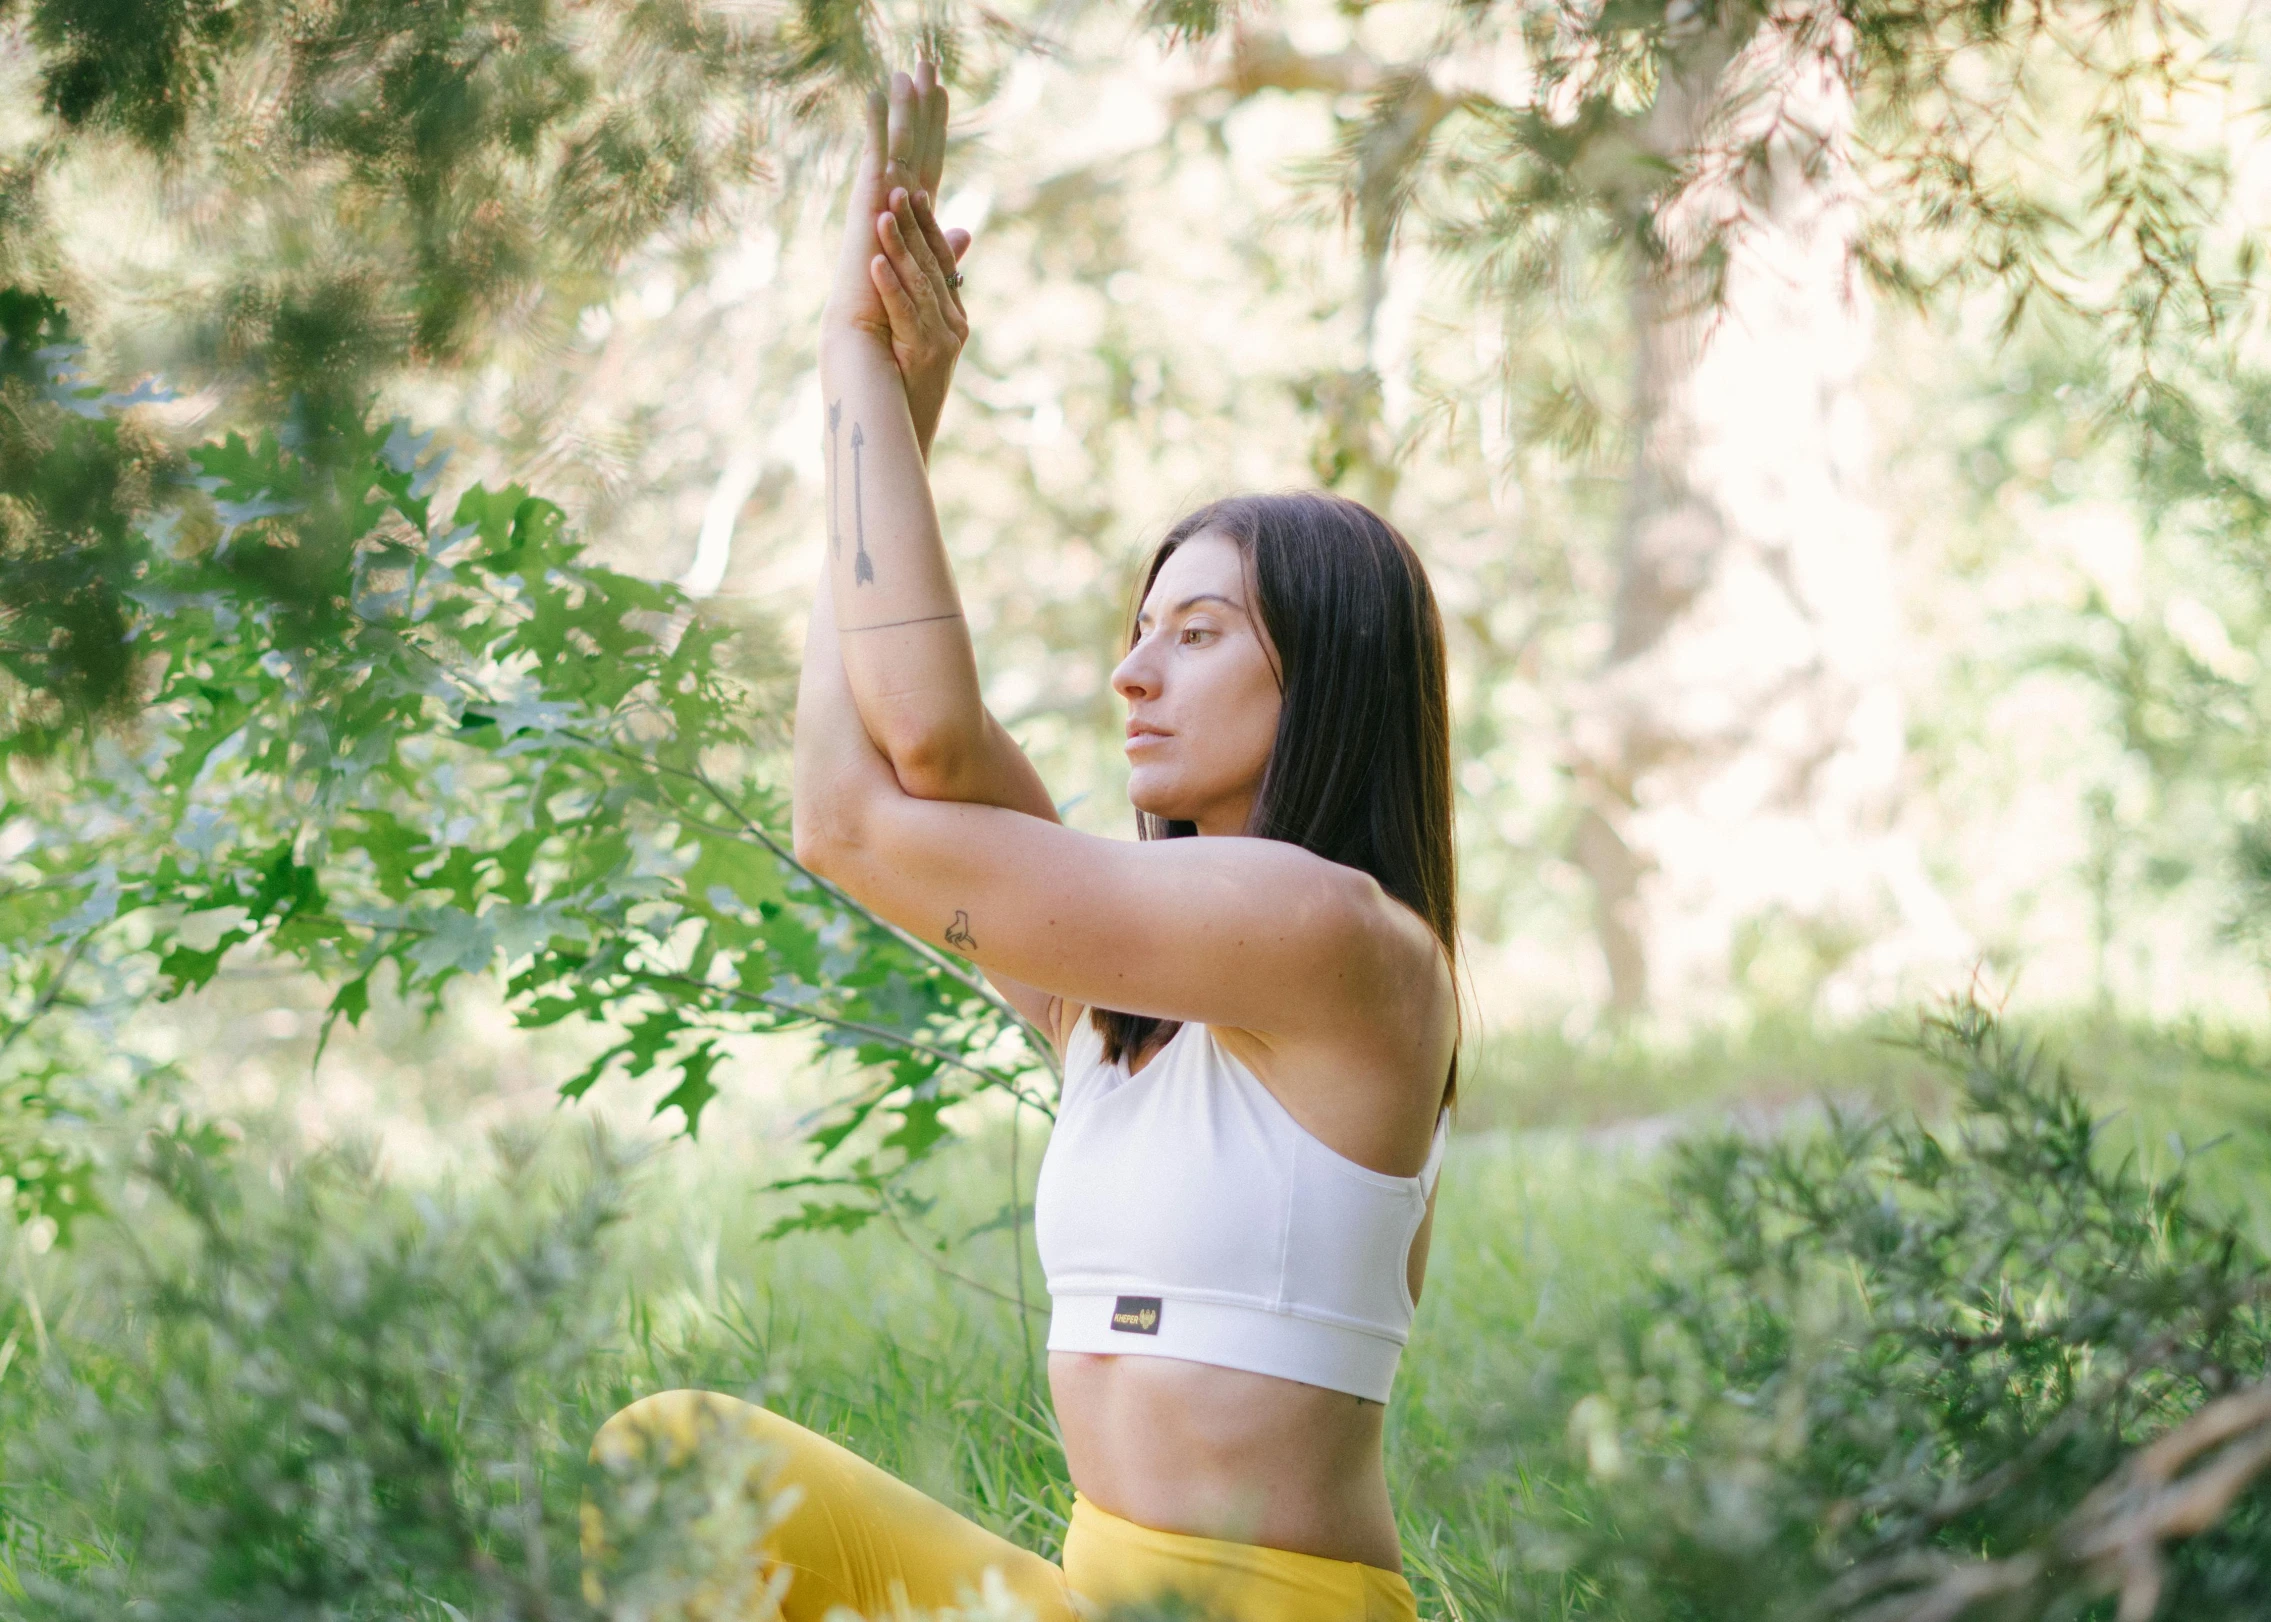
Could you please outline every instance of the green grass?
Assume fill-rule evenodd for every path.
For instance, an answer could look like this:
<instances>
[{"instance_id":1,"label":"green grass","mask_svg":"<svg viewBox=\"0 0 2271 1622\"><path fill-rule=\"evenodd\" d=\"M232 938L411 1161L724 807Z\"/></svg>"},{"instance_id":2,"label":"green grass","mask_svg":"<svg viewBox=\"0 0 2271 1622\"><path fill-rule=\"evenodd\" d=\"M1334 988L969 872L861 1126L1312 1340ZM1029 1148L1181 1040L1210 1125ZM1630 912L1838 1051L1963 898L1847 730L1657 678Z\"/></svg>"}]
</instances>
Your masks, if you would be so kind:
<instances>
[{"instance_id":1,"label":"green grass","mask_svg":"<svg viewBox=\"0 0 2271 1622\"><path fill-rule=\"evenodd\" d=\"M492 1420L459 1416L444 1427L461 1476L492 1469L512 1426L538 1439L540 1456L520 1487L541 1504L554 1566L571 1561L581 1446L609 1412L651 1391L692 1384L756 1399L845 1444L1004 1535L1055 1556L1071 1501L1039 1359L1046 1301L1028 1248L1018 1311L1019 1268L1006 1232L966 1236L1001 1208L1011 1189L1007 1133L981 1120L934 1180L928 1239L878 1226L847 1236L762 1237L778 1210L749 1191L781 1168L776 1149L749 1132L650 1147L624 1179L621 1214L581 1257L558 1234L590 1172L576 1121L555 1119L536 1153L518 1142L397 1183L351 1178L314 1213L302 1310L320 1315L347 1280L395 1268L442 1296L477 1272L525 1284L468 1286L466 1313L559 1312L562 1328L499 1386ZM1538 1526L1583 1509L1582 1468L1567 1434L1572 1404L1598 1386L1598 1356L1654 1265L1679 1251L1654 1182L1653 1135L1621 1124L1671 1113L1697 1123L1733 1110L1756 1130L1805 1128L1804 1101L1823 1091L1850 1106L1937 1102L1936 1082L1884 1029L1816 1037L1795 1026L1667 1049L1503 1037L1480 1056L1447 1169L1427 1292L1389 1417L1390 1460L1413 1580L1428 1616L1551 1619L1583 1612L1586 1596ZM196 1227L146 1187L61 1250L12 1236L5 1265L17 1279L0 1310L0 1418L7 1440L7 1484L0 1491L0 1599L28 1572L151 1575L143 1532L181 1480L126 1447L103 1467L150 1472L142 1500L55 1475L88 1433L119 1437L156 1411L134 1387L167 1378L185 1342L158 1329L164 1291L195 1296ZM2254 1211L2263 1183L2261 1050L2232 1035L2075 1024L2050 1038L2144 1155L2167 1154L2169 1136L2233 1135L2193 1173L2217 1197ZM277 1145L260 1131L220 1163L245 1186L248 1245L276 1244L293 1222ZM71 1433L58 1414L88 1401L117 1407L117 1426ZM244 1382L253 1353L229 1352L212 1380ZM560 1275L554 1297L524 1282L549 1267ZM1028 1193L1035 1157L1030 1131L1019 1164ZM457 1569L437 1555L437 1600ZM219 1617L182 1604L154 1615Z\"/></svg>"},{"instance_id":2,"label":"green grass","mask_svg":"<svg viewBox=\"0 0 2271 1622\"><path fill-rule=\"evenodd\" d=\"M1765 1017L1738 1030L1706 1030L1679 1042L1610 1033L1575 1040L1553 1026L1539 1026L1491 1033L1472 1046L1463 1064L1460 1119L1466 1129L1601 1129L1641 1122L1698 1123L1730 1108L1768 1112L1806 1103L1824 1095L1865 1104L1929 1101L1939 1095L1940 1082L1917 1056L1902 1045L1914 1021L1888 1019L1852 1028L1824 1030L1797 1018Z\"/></svg>"},{"instance_id":3,"label":"green grass","mask_svg":"<svg viewBox=\"0 0 2271 1622\"><path fill-rule=\"evenodd\" d=\"M663 1145L631 1174L626 1218L613 1230L589 1294L607 1308L605 1331L534 1400L558 1471L609 1412L653 1390L696 1385L755 1399L839 1441L1004 1535L1055 1557L1071 1506L1071 1490L1046 1397L1039 1270L1028 1256L1031 1337L1020 1331L1017 1307L943 1274L939 1262L1006 1294L1017 1287L1007 1235L987 1235L940 1256L880 1226L854 1235L761 1238L773 1211L744 1192L765 1166L744 1144ZM1432 1614L1501 1615L1521 1585L1506 1563L1504 1487L1536 1452L1558 1456L1567 1382L1582 1365L1590 1315L1615 1284L1617 1257L1637 1266L1651 1243L1646 1199L1628 1185L1629 1157L1576 1144L1486 1134L1456 1144L1421 1323L1390 1417L1391 1460L1418 1585ZM50 1364L92 1381L136 1378L148 1363L144 1262L171 1277L193 1247L183 1224L145 1202L138 1234L92 1224L69 1251L17 1255L53 1337ZM18 1482L9 1495L15 1561L66 1573L102 1565L103 1521ZM1006 1145L996 1132L964 1144L931 1217L934 1232L958 1233L994 1212L1006 1187ZM493 1171L469 1167L410 1200L485 1214L503 1236L530 1243L551 1219L548 1204L502 1193ZM32 1429L47 1399L27 1344L0 1387L17 1425ZM569 1177L578 1134L563 1122L540 1157L553 1182ZM376 1233L381 1217L350 1199L329 1220ZM26 1332L29 1295L18 1294L0 1332ZM564 1506L554 1514L556 1540L570 1535Z\"/></svg>"},{"instance_id":4,"label":"green grass","mask_svg":"<svg viewBox=\"0 0 2271 1622\"><path fill-rule=\"evenodd\" d=\"M756 1221L711 1198L710 1173L659 1199L637 1224L642 1245L668 1233L677 1242L649 1251L631 1355L611 1396L685 1383L751 1396L839 1440L996 1530L1054 1557L1072 1500L1037 1361L1030 1366L1014 1309L946 1279L888 1231L759 1244ZM1587 1376L1600 1316L1663 1242L1638 1159L1621 1151L1561 1139L1492 1133L1461 1137L1450 1156L1427 1291L1389 1416L1390 1462L1416 1582L1431 1610L1470 1616L1540 1613L1515 1603L1558 1586L1552 1575L1512 1570L1508 1488L1563 1463L1566 1410ZM941 1229L995 1207L1002 1145L967 1144L966 1211L945 1203L933 1218ZM956 1264L1001 1287L1012 1282L1004 1243L989 1256L958 1254ZM681 1272L661 1282L675 1252Z\"/></svg>"}]
</instances>

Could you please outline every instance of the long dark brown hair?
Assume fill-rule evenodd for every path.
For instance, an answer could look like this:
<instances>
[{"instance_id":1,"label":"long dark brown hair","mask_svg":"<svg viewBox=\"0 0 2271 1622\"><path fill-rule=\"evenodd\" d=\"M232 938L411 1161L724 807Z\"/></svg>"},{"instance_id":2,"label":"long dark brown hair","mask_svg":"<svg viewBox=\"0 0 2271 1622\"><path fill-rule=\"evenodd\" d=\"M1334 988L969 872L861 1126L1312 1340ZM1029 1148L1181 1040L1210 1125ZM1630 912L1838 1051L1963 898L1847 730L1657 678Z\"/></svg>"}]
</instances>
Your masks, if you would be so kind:
<instances>
[{"instance_id":1,"label":"long dark brown hair","mask_svg":"<svg viewBox=\"0 0 2271 1622\"><path fill-rule=\"evenodd\" d=\"M1237 545L1262 623L1275 649L1282 701L1273 748L1246 832L1299 845L1331 861L1362 870L1427 921L1449 959L1456 954L1456 901L1448 690L1440 615L1420 559L1394 527L1360 503L1319 492L1234 496L1201 508L1177 523L1156 549L1144 577L1137 608L1168 558L1187 540L1207 532ZM1172 1025L1161 1019L1099 1008L1091 1013L1109 1063L1142 1053ZM1139 832L1147 839L1195 836L1196 825L1138 813ZM1448 1104L1457 1079L1455 1054L1444 1092Z\"/></svg>"}]
</instances>

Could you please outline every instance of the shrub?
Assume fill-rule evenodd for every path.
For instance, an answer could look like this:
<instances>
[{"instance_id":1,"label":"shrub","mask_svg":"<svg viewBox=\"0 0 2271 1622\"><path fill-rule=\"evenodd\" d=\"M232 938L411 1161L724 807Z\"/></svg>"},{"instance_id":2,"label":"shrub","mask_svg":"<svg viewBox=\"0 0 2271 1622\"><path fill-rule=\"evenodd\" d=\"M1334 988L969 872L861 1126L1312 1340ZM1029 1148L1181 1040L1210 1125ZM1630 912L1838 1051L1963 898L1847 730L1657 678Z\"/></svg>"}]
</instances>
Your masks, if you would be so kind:
<instances>
[{"instance_id":1,"label":"shrub","mask_svg":"<svg viewBox=\"0 0 2271 1622\"><path fill-rule=\"evenodd\" d=\"M2104 1124L2063 1074L1968 1001L1924 1020L1919 1045L1961 1088L1948 1125L1835 1116L1821 1133L1760 1141L1727 1132L1676 1149L1667 1183L1672 1223L1699 1247L1670 1261L1623 1320L1598 1389L1575 1404L1568 1429L1589 1481L1540 1531L1540 1549L1603 1614L1636 1617L1977 1615L1965 1593L2002 1616L2077 1615L2122 1573L2090 1551L2124 1486L2099 1491L2141 1445L2266 1373L2265 1256L2189 1192L2183 1170L2156 1181L2106 1145ZM2271 1576L2270 1500L2258 1489L2172 1554L2157 1599L2186 1622L2258 1616Z\"/></svg>"},{"instance_id":2,"label":"shrub","mask_svg":"<svg viewBox=\"0 0 2271 1622\"><path fill-rule=\"evenodd\" d=\"M7 1500L25 1615L63 1622L134 1614L168 1622L370 1616L547 1617L575 1611L575 1505L589 1429L563 1402L613 1326L598 1294L603 1236L622 1213L628 1161L595 1135L576 1177L547 1188L528 1154L507 1149L501 1186L479 1200L394 1190L356 1153L325 1153L278 1170L273 1187L247 1156L224 1153L214 1139L155 1135L139 1169L161 1198L117 1234L128 1243L104 1321L84 1325L46 1361L41 1415L10 1438Z\"/></svg>"},{"instance_id":3,"label":"shrub","mask_svg":"<svg viewBox=\"0 0 2271 1622\"><path fill-rule=\"evenodd\" d=\"M56 1334L32 1386L19 1379L6 1428L0 1611L35 1622L341 1622L362 1617L452 1622L767 1622L783 1584L751 1555L784 1505L762 1445L722 1427L643 1454L588 1461L587 1449L625 1374L622 1272L609 1239L634 1208L635 1158L593 1131L565 1175L527 1139L497 1138L498 1179L470 1191L394 1187L354 1148L276 1162L204 1132L152 1135L136 1170L152 1197L135 1214L94 1218L101 1242L73 1252L75 1328ZM941 1622L1021 1622L1022 1614L999 1584Z\"/></svg>"}]
</instances>

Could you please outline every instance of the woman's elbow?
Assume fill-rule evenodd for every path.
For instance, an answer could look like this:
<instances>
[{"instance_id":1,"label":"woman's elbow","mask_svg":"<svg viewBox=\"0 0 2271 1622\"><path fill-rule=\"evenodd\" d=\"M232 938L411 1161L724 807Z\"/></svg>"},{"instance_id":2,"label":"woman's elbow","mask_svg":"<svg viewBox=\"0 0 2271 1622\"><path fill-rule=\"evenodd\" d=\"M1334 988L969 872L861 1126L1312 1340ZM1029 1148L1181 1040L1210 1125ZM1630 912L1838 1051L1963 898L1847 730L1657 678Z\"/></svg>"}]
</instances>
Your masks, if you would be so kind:
<instances>
[{"instance_id":1,"label":"woman's elbow","mask_svg":"<svg viewBox=\"0 0 2271 1622\"><path fill-rule=\"evenodd\" d=\"M946 694L925 690L893 694L886 700L867 706L863 713L871 738L889 763L900 790L910 797L931 800L965 800L986 758L990 719L982 709L973 711Z\"/></svg>"},{"instance_id":2,"label":"woman's elbow","mask_svg":"<svg viewBox=\"0 0 2271 1622\"><path fill-rule=\"evenodd\" d=\"M860 842L851 807L800 794L792 807L792 850L797 864L825 878L837 878L843 873Z\"/></svg>"},{"instance_id":3,"label":"woman's elbow","mask_svg":"<svg viewBox=\"0 0 2271 1622\"><path fill-rule=\"evenodd\" d=\"M954 731L939 725L912 723L891 728L889 736L880 740L902 793L914 798L937 801L970 799L970 778L976 754Z\"/></svg>"}]
</instances>

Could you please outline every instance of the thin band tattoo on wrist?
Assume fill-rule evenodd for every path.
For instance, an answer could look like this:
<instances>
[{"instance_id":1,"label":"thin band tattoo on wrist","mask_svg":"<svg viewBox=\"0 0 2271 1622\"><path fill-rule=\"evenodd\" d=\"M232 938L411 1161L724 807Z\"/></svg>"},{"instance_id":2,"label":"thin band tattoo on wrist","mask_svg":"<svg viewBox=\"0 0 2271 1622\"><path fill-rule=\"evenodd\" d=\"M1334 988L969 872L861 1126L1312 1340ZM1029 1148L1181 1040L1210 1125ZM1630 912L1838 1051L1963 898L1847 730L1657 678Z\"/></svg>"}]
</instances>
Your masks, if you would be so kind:
<instances>
[{"instance_id":1,"label":"thin band tattoo on wrist","mask_svg":"<svg viewBox=\"0 0 2271 1622\"><path fill-rule=\"evenodd\" d=\"M862 493L862 466L861 451L865 440L861 424L855 421L850 438L854 462L855 544L855 585L872 583L875 578L873 565L864 543L864 515Z\"/></svg>"},{"instance_id":2,"label":"thin band tattoo on wrist","mask_svg":"<svg viewBox=\"0 0 2271 1622\"><path fill-rule=\"evenodd\" d=\"M907 626L918 624L962 619L963 615L958 611L866 625L839 628L839 635Z\"/></svg>"},{"instance_id":3,"label":"thin band tattoo on wrist","mask_svg":"<svg viewBox=\"0 0 2271 1622\"><path fill-rule=\"evenodd\" d=\"M943 939L947 944L967 953L978 949L978 945L970 931L968 914L965 910L957 909L952 921L944 932Z\"/></svg>"},{"instance_id":4,"label":"thin band tattoo on wrist","mask_svg":"<svg viewBox=\"0 0 2271 1622\"><path fill-rule=\"evenodd\" d=\"M840 519L838 507L839 474L837 436L841 410L841 400L829 404L827 411L827 424L829 435L829 458L828 527L831 556L840 557Z\"/></svg>"}]
</instances>

